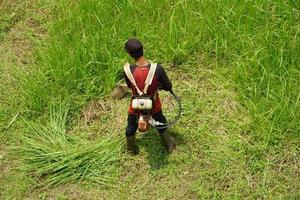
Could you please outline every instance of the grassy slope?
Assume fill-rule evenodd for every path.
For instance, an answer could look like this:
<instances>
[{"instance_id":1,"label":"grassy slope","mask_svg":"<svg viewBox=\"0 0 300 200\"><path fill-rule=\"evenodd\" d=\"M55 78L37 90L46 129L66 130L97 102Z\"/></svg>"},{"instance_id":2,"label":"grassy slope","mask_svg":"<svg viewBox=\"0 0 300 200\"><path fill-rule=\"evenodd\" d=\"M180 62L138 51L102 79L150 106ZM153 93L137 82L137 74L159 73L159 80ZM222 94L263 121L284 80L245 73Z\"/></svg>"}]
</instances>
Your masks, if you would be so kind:
<instances>
[{"instance_id":1,"label":"grassy slope","mask_svg":"<svg viewBox=\"0 0 300 200\"><path fill-rule=\"evenodd\" d=\"M138 156L124 160L120 180L115 189L105 189L90 185L70 184L45 190L37 188L31 186L30 179L20 172L10 169L16 165L7 159L6 140L14 138L1 135L1 175L0 195L8 199L15 197L20 199L25 197L29 199L35 198L74 199L116 199L197 199L209 199L214 198L242 199L246 197L250 199L264 198L271 199L277 198L290 199L299 199L299 155L294 141L284 143L284 148L271 150L265 154L260 151L265 147L258 145L248 132L252 129L249 127L250 115L235 101L236 97L233 89L233 85L229 80L221 77L230 77L230 73L227 68L222 70L216 67L217 62L211 61L209 66L203 57L181 66L175 69L166 64L167 70L170 75L179 94L183 99L183 105L185 109L182 119L172 130L178 142L178 148L174 155L168 156L167 155L154 131L137 137L141 152ZM29 57L27 46L15 39L18 35L28 43L28 36L38 34L38 30L28 24L26 20L40 18L35 13L40 8L31 6L25 7L21 19L11 30L6 33L0 50L2 55L1 77L11 77L13 66L28 67L33 62ZM111 134L117 137L123 134L127 99L111 103L106 99L101 99L95 113L96 119L88 126L79 122L72 132L79 134L83 133L86 138L101 138ZM1 101L7 103L11 109L9 112L1 106L3 116L0 127L8 123L17 111L17 106L19 102L10 98L10 94L15 94L18 90L12 80L7 78L1 88ZM111 126L107 127L107 121Z\"/></svg>"}]
</instances>

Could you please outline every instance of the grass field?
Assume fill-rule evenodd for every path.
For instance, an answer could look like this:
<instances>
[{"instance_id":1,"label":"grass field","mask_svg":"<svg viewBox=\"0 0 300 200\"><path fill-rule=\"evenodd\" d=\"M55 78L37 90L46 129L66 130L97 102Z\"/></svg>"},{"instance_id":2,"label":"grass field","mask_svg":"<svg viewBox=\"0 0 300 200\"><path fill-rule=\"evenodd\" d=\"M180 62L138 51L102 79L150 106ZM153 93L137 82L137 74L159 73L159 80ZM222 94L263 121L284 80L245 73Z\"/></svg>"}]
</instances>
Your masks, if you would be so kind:
<instances>
[{"instance_id":1,"label":"grass field","mask_svg":"<svg viewBox=\"0 0 300 200\"><path fill-rule=\"evenodd\" d=\"M0 132L0 199L296 199L300 199L300 67L299 63L300 43L300 4L297 0L278 1L197 1L154 0L146 1L122 0L81 0L75 1L5 0L0 3ZM170 129L177 142L177 150L171 155L167 155L154 129L136 137L140 152L136 157L125 154L125 140L126 112L129 99L111 100L108 95L122 75L122 64L130 60L123 50L124 41L131 37L136 37L143 41L147 58L163 65L173 83L175 91L181 97L184 110L180 121Z\"/></svg>"}]
</instances>

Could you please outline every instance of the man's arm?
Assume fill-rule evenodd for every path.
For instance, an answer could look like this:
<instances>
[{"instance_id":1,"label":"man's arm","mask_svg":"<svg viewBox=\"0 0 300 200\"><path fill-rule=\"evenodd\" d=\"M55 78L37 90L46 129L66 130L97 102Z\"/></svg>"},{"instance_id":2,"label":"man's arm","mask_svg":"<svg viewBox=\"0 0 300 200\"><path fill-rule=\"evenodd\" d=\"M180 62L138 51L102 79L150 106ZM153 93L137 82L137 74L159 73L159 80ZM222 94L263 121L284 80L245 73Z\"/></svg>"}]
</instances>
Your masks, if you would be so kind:
<instances>
[{"instance_id":1,"label":"man's arm","mask_svg":"<svg viewBox=\"0 0 300 200\"><path fill-rule=\"evenodd\" d=\"M131 83L124 71L123 72L123 76L125 79L126 83L129 88L131 88Z\"/></svg>"},{"instance_id":2,"label":"man's arm","mask_svg":"<svg viewBox=\"0 0 300 200\"><path fill-rule=\"evenodd\" d=\"M161 89L168 91L172 91L172 84L167 75L165 71L161 65L157 65L157 69L158 83L158 88Z\"/></svg>"}]
</instances>

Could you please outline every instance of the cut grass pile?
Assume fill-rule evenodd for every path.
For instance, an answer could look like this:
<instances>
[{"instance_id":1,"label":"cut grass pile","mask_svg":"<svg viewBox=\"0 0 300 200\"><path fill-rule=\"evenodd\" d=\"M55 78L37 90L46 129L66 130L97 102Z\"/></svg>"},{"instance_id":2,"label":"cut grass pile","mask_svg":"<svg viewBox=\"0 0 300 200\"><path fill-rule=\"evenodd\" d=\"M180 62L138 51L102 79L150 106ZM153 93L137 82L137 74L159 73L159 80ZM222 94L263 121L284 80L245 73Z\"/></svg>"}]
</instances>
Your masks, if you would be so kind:
<instances>
[{"instance_id":1,"label":"cut grass pile","mask_svg":"<svg viewBox=\"0 0 300 200\"><path fill-rule=\"evenodd\" d=\"M119 174L118 167L120 160L121 146L122 142L118 139L109 138L96 141L86 141L81 138L67 134L68 111L68 104L64 103L50 107L50 119L48 125L39 125L35 123L27 122L25 128L26 132L21 135L21 145L15 148L16 157L20 157L22 161L21 169L39 179L38 186L47 186L77 181L89 181L98 183L98 185L111 186L116 181Z\"/></svg>"}]
</instances>

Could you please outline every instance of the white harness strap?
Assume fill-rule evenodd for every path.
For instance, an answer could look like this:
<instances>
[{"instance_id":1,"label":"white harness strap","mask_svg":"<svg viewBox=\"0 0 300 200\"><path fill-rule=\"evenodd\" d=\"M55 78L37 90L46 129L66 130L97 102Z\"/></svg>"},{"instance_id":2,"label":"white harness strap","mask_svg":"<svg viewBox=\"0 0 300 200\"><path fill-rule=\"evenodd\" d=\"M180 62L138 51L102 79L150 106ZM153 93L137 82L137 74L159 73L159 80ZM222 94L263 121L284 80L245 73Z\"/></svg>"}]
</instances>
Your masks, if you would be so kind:
<instances>
[{"instance_id":1,"label":"white harness strap","mask_svg":"<svg viewBox=\"0 0 300 200\"><path fill-rule=\"evenodd\" d=\"M151 64L147 77L145 81L145 86L143 92L138 88L134 78L131 72L130 68L130 64L128 63L127 62L124 66L124 71L127 77L136 89L138 93L140 96L147 93L147 91L153 80L157 66L157 63L151 63Z\"/></svg>"},{"instance_id":2,"label":"white harness strap","mask_svg":"<svg viewBox=\"0 0 300 200\"><path fill-rule=\"evenodd\" d=\"M138 88L134 78L131 72L130 68L130 64L128 63L127 62L124 66L124 71L127 77L136 89L138 93L140 96L143 95L143 92Z\"/></svg>"},{"instance_id":3,"label":"white harness strap","mask_svg":"<svg viewBox=\"0 0 300 200\"><path fill-rule=\"evenodd\" d=\"M157 63L151 63L150 69L148 73L147 77L145 81L144 93L145 94L147 93L148 89L151 84L153 80L153 76L154 77L157 66Z\"/></svg>"}]
</instances>

